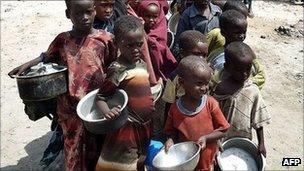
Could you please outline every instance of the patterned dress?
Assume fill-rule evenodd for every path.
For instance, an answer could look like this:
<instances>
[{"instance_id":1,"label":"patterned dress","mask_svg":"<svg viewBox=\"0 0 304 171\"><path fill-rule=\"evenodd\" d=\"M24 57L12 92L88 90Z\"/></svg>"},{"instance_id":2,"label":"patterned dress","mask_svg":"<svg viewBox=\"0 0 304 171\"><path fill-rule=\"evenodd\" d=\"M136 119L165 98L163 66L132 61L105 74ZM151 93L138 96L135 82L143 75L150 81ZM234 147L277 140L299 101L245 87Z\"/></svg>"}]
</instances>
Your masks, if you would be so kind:
<instances>
[{"instance_id":1,"label":"patterned dress","mask_svg":"<svg viewBox=\"0 0 304 171\"><path fill-rule=\"evenodd\" d=\"M149 76L144 61L140 60L133 67L127 66L118 62L113 62L109 67L106 80L103 83L97 95L97 98L104 101L107 101L107 99L117 88L124 89L128 95L128 102L127 107L130 119L126 124L119 129L113 132L107 134L103 145L101 154L96 167L96 170L136 170L141 163L140 158L146 155L150 141L152 132L152 125L151 121L152 117L152 113L154 106L150 87Z\"/></svg>"},{"instance_id":2,"label":"patterned dress","mask_svg":"<svg viewBox=\"0 0 304 171\"><path fill-rule=\"evenodd\" d=\"M96 143L94 143L96 137L85 132L83 124L76 112L76 107L80 99L89 92L97 88L104 81L104 69L113 61L116 56L117 50L114 48L111 35L104 31L99 30L97 33L81 38L74 38L69 32L65 32L58 35L48 48L46 54L50 59L50 61L62 65L67 66L68 70L68 92L58 97L57 110L59 119L58 121L63 129L64 141L64 151L66 170L88 170L91 161L94 166L94 160L97 161L98 157L98 152Z\"/></svg>"}]
</instances>

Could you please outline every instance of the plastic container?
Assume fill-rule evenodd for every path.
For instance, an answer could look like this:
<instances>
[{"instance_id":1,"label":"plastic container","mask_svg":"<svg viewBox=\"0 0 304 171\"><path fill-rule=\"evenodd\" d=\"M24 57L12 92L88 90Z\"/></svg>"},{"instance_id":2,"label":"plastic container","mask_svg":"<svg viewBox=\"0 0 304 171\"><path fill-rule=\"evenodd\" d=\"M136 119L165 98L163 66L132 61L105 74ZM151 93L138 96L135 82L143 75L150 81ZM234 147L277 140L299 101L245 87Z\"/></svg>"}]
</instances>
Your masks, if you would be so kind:
<instances>
[{"instance_id":1,"label":"plastic container","mask_svg":"<svg viewBox=\"0 0 304 171\"><path fill-rule=\"evenodd\" d=\"M163 143L159 141L151 140L150 143L148 150L148 153L145 161L146 167L147 165L149 169L149 167L152 168L152 162L157 153L162 149L163 145Z\"/></svg>"}]
</instances>

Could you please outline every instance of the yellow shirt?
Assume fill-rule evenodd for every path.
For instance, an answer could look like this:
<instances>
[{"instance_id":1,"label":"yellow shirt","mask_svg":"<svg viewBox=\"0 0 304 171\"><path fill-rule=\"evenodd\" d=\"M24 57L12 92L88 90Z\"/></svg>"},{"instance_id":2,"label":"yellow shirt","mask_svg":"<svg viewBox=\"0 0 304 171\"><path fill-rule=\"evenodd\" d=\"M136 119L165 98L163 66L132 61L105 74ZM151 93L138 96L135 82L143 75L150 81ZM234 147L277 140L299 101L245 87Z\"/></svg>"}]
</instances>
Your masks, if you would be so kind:
<instances>
[{"instance_id":1,"label":"yellow shirt","mask_svg":"<svg viewBox=\"0 0 304 171\"><path fill-rule=\"evenodd\" d=\"M185 93L184 89L179 83L179 77L177 74L173 80L169 79L167 80L165 88L163 93L162 100L163 100L168 103L174 103L176 99L177 99L184 95Z\"/></svg>"},{"instance_id":2,"label":"yellow shirt","mask_svg":"<svg viewBox=\"0 0 304 171\"><path fill-rule=\"evenodd\" d=\"M225 38L221 35L220 28L214 28L214 29L207 33L207 42L209 47L208 49L209 53L221 47L224 47L225 43Z\"/></svg>"}]
</instances>

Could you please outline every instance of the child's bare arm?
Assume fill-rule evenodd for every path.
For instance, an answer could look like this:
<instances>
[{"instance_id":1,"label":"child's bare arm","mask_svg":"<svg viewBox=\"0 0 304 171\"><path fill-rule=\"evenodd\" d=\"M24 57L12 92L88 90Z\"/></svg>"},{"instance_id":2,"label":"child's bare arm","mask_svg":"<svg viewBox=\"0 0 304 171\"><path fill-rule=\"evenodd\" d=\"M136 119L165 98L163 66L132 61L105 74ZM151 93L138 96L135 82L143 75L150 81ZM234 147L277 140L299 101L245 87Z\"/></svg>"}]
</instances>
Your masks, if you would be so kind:
<instances>
[{"instance_id":1,"label":"child's bare arm","mask_svg":"<svg viewBox=\"0 0 304 171\"><path fill-rule=\"evenodd\" d=\"M111 120L118 116L120 114L121 110L121 106L113 107L114 108L110 109L106 102L102 100L98 100L97 102L96 100L96 104L101 113L102 113L107 120Z\"/></svg>"},{"instance_id":2,"label":"child's bare arm","mask_svg":"<svg viewBox=\"0 0 304 171\"><path fill-rule=\"evenodd\" d=\"M21 74L28 69L33 66L38 64L38 63L43 61L43 59L47 57L46 56L44 53L40 53L42 54L38 57L21 65L15 68L8 73L8 74L12 79L16 74L17 76Z\"/></svg>"},{"instance_id":3,"label":"child's bare arm","mask_svg":"<svg viewBox=\"0 0 304 171\"><path fill-rule=\"evenodd\" d=\"M256 130L258 141L258 149L259 153L262 153L266 158L266 150L264 142L264 138L263 127L261 127L257 129Z\"/></svg>"},{"instance_id":4,"label":"child's bare arm","mask_svg":"<svg viewBox=\"0 0 304 171\"><path fill-rule=\"evenodd\" d=\"M217 130L209 134L201 136L198 141L197 143L201 146L202 150L203 149L206 147L206 143L213 142L214 142L224 137L225 137L225 133L224 133L220 131Z\"/></svg>"}]
</instances>

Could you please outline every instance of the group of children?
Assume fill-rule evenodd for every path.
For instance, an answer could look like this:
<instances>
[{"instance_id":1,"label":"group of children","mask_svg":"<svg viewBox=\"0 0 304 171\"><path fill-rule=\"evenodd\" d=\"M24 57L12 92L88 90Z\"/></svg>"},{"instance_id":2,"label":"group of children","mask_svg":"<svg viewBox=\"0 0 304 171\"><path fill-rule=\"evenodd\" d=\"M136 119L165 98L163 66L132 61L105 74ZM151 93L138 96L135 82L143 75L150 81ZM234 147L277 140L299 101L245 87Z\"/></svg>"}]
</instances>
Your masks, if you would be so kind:
<instances>
[{"instance_id":1,"label":"group of children","mask_svg":"<svg viewBox=\"0 0 304 171\"><path fill-rule=\"evenodd\" d=\"M202 149L197 170L211 170L215 162L215 158L220 141L234 137L243 137L252 139L252 127L257 133L259 152L266 156L263 132L263 126L269 123L270 117L266 110L260 91L265 81L264 72L251 48L242 41L246 38L247 23L246 18L248 14L244 10L244 4L239 1L228 0L224 6L223 11L208 0L195 0L183 13L178 26L177 37L172 54L167 45L167 23L165 15L168 11L168 3L164 0L82 0L76 1L66 0L67 9L65 14L73 23L72 30L59 34L51 44L47 50L38 57L12 70L9 76L22 74L25 70L41 62L52 62L67 66L68 70L68 92L59 96L57 100L57 107L58 121L63 130L65 165L67 170L144 170L144 161L152 134L155 110L161 112L160 116L164 116L166 121L163 130L165 149L167 150L175 143L186 141L193 141L198 143ZM99 88L95 103L106 119L111 120L120 114L120 105L110 109L107 104L107 100L118 88L123 89L127 92L129 98L127 108L130 118L125 125L116 131L103 135L95 135L85 130L82 122L76 113L76 107L79 100L91 91ZM164 111L155 109L154 100L151 93L151 86L162 83L165 87L162 97L159 101L166 103Z\"/></svg>"}]
</instances>

